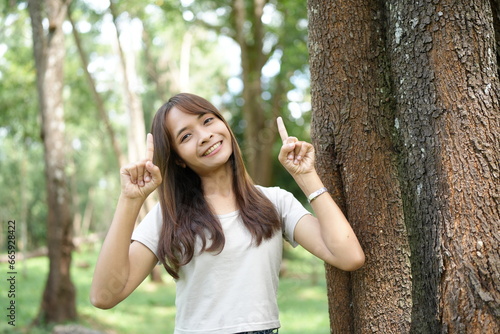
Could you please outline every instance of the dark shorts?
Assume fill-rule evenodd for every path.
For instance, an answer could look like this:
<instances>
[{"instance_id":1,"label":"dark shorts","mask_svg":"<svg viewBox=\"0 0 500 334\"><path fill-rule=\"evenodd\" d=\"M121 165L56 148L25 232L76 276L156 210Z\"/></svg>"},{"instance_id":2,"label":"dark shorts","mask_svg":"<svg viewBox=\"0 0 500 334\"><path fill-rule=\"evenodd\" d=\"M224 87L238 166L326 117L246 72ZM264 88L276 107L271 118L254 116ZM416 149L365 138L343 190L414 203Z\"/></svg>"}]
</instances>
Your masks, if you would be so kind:
<instances>
[{"instance_id":1,"label":"dark shorts","mask_svg":"<svg viewBox=\"0 0 500 334\"><path fill-rule=\"evenodd\" d=\"M277 329L272 329L257 331L244 332L236 333L237 334L274 334L278 333L278 329L276 328Z\"/></svg>"}]
</instances>

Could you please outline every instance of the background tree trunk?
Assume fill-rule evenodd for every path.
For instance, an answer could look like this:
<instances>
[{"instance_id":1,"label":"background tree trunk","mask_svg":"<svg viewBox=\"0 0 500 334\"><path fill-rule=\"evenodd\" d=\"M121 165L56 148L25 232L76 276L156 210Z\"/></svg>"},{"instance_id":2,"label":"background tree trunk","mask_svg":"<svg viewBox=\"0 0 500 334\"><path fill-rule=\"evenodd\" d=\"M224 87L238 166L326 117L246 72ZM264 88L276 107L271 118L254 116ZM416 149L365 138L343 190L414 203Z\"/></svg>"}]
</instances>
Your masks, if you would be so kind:
<instances>
[{"instance_id":1,"label":"background tree trunk","mask_svg":"<svg viewBox=\"0 0 500 334\"><path fill-rule=\"evenodd\" d=\"M122 86L124 94L124 100L129 118L128 137L127 145L128 149L128 160L131 162L137 161L145 156L145 147L146 137L144 115L140 98L131 85L131 75L136 78L134 67L128 65L120 40L120 31L118 22L118 13L112 0L110 4L109 8L112 15L116 33L117 50L119 56L122 73ZM133 59L134 55L129 54L129 59Z\"/></svg>"},{"instance_id":2,"label":"background tree trunk","mask_svg":"<svg viewBox=\"0 0 500 334\"><path fill-rule=\"evenodd\" d=\"M29 8L32 24L35 63L37 72L37 85L42 123L42 135L44 147L48 213L47 222L47 239L50 266L49 273L42 300L39 321L46 322L58 322L76 319L75 289L70 278L71 254L73 249L72 236L72 211L68 181L65 169L66 163L66 147L64 137L64 129L65 125L62 94L63 90L63 68L65 52L64 37L62 25L66 15L69 1L52 0L42 1L29 1ZM44 30L42 23L44 13L47 13L48 25L48 31Z\"/></svg>"},{"instance_id":3,"label":"background tree trunk","mask_svg":"<svg viewBox=\"0 0 500 334\"><path fill-rule=\"evenodd\" d=\"M131 163L145 158L146 149L145 145L146 141L146 134L144 114L140 97L135 91L131 85L130 77L137 79L136 71L134 66L129 66L122 47L120 39L120 30L118 24L118 12L111 0L109 8L112 15L115 27L117 47L119 55L123 78L123 88L127 110L129 118L128 137L128 158ZM139 214L137 222L141 221L157 202L153 195L146 198ZM162 282L161 271L161 267L155 265L149 278L156 282ZM134 59L134 55L130 51L128 59Z\"/></svg>"},{"instance_id":4,"label":"background tree trunk","mask_svg":"<svg viewBox=\"0 0 500 334\"><path fill-rule=\"evenodd\" d=\"M185 10L193 10L197 23L209 28L218 34L227 36L235 41L240 48L242 91L243 102L236 98L236 109L241 106L243 122L238 124L238 129L243 131L242 149L249 174L257 184L266 185L273 183L273 152L277 137L275 121L276 117L289 115L288 111L287 94L296 89L295 93L304 91L300 84L294 83L292 77L298 80L306 77L307 69L307 57L304 25L307 19L304 6L293 0L274 2L263 0L236 0L231 2L221 1L199 2L186 6ZM210 16L196 14L204 11L225 12L229 3L231 7L230 16L220 15L217 21L206 19ZM297 123L304 122L304 118L295 115ZM306 107L301 106L305 113ZM302 137L303 133L296 135Z\"/></svg>"},{"instance_id":5,"label":"background tree trunk","mask_svg":"<svg viewBox=\"0 0 500 334\"><path fill-rule=\"evenodd\" d=\"M103 99L97 91L95 81L88 69L88 57L82 46L80 35L72 18L71 11L70 9L68 13L68 18L72 26L72 32L82 64L82 70L84 71L93 99L95 102L99 117L103 121L119 167L123 166L128 162L121 148L105 107Z\"/></svg>"},{"instance_id":6,"label":"background tree trunk","mask_svg":"<svg viewBox=\"0 0 500 334\"><path fill-rule=\"evenodd\" d=\"M124 95L124 99L129 119L129 125L127 133L128 159L129 162L134 162L144 158L146 149L146 134L144 114L140 97L136 92L131 85L131 77L137 78L135 67L128 64L120 40L120 31L118 23L118 13L112 0L109 7L113 18L116 34L117 49L119 56L123 79L122 84ZM152 209L155 204L154 196L148 196L145 201L138 218L138 221L142 220L148 212ZM134 55L130 52L129 59L134 59Z\"/></svg>"},{"instance_id":7,"label":"background tree trunk","mask_svg":"<svg viewBox=\"0 0 500 334\"><path fill-rule=\"evenodd\" d=\"M366 266L348 277L331 269L327 270L332 333L367 332L401 333L495 333L499 331L499 262L498 243L500 226L498 190L500 139L498 92L499 86L495 39L494 19L490 1L474 1L408 2L399 0L385 1L339 1L309 0L311 81L313 109L312 138L318 153L318 169L330 186L341 187L334 195L344 208L367 254ZM345 315L353 317L343 322Z\"/></svg>"},{"instance_id":8,"label":"background tree trunk","mask_svg":"<svg viewBox=\"0 0 500 334\"><path fill-rule=\"evenodd\" d=\"M151 48L152 42L152 38L147 26L143 20L143 27L142 36L143 46L146 77L152 82L155 88L156 93L160 100L164 103L168 100L167 91L168 91L167 80L162 80L162 75L158 69L159 68L158 63L161 62L153 57ZM177 91L179 89L170 89L173 91ZM173 85L171 86L177 87L177 85Z\"/></svg>"},{"instance_id":9,"label":"background tree trunk","mask_svg":"<svg viewBox=\"0 0 500 334\"><path fill-rule=\"evenodd\" d=\"M180 74L179 79L179 86L181 92L190 92L190 66L191 52L192 42L193 36L189 30L184 33L182 40L181 53L180 59L179 74Z\"/></svg>"},{"instance_id":10,"label":"background tree trunk","mask_svg":"<svg viewBox=\"0 0 500 334\"><path fill-rule=\"evenodd\" d=\"M271 183L272 169L272 145L276 136L275 127L268 124L262 97L261 77L262 69L268 59L264 53L263 46L264 33L262 17L265 0L252 0L248 7L245 0L236 0L233 5L234 17L233 17L236 34L236 40L240 47L241 51L242 76L244 85L243 90L243 117L246 123L243 150L248 171L256 183L266 186ZM245 22L251 22L251 30L249 35L245 26Z\"/></svg>"}]
</instances>

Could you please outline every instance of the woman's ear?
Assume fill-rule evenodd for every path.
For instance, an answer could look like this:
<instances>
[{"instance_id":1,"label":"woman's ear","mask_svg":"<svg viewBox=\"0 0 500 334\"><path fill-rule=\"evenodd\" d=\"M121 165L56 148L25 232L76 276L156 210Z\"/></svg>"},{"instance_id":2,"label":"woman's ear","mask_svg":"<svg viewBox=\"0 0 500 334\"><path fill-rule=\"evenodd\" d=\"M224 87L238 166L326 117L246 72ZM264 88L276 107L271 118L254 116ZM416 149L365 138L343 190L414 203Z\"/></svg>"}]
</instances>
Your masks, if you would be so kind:
<instances>
[{"instance_id":1,"label":"woman's ear","mask_svg":"<svg viewBox=\"0 0 500 334\"><path fill-rule=\"evenodd\" d=\"M181 167L184 168L186 168L186 164L180 159L176 159L176 164Z\"/></svg>"}]
</instances>

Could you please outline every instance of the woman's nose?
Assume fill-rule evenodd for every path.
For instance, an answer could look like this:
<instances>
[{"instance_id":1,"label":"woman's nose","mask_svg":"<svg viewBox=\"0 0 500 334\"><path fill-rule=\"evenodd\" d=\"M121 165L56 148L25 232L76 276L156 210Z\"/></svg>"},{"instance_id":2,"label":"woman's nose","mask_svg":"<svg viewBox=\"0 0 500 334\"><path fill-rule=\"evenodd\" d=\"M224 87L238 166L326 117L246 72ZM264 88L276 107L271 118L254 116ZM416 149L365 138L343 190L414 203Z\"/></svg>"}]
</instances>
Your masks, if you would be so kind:
<instances>
[{"instance_id":1,"label":"woman's nose","mask_svg":"<svg viewBox=\"0 0 500 334\"><path fill-rule=\"evenodd\" d=\"M208 131L204 131L200 136L200 145L206 144L206 143L210 141L213 136L213 134L212 133Z\"/></svg>"}]
</instances>

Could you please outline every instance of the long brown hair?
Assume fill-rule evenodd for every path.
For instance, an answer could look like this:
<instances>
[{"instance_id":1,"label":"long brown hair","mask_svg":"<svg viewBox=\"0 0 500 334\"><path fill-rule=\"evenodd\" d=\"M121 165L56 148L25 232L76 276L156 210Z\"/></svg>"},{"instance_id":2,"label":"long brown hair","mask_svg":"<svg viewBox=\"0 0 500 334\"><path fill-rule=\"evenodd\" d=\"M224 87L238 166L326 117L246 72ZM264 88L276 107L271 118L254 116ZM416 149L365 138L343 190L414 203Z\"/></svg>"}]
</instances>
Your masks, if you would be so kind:
<instances>
[{"instance_id":1,"label":"long brown hair","mask_svg":"<svg viewBox=\"0 0 500 334\"><path fill-rule=\"evenodd\" d=\"M173 147L173 135L167 130L166 117L168 113L174 106L181 111L192 114L200 114L211 113L223 121L231 134L233 152L229 160L233 171L233 187L240 216L257 246L264 240L271 238L281 227L275 207L255 186L245 168L241 152L235 137L228 124L219 111L210 102L196 95L186 93L182 93L173 97L158 110L154 118L151 130L154 140L154 164L158 166L162 174L163 181L158 190L163 222L158 247L158 256L168 273L177 280L179 277L178 272L180 267L190 262L194 255L196 241L200 239L202 247L201 251L216 252L222 251L225 243L225 238L220 222L211 210L204 196L200 177L188 167L179 166L180 157Z\"/></svg>"}]
</instances>

